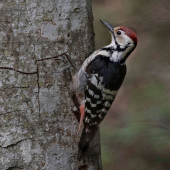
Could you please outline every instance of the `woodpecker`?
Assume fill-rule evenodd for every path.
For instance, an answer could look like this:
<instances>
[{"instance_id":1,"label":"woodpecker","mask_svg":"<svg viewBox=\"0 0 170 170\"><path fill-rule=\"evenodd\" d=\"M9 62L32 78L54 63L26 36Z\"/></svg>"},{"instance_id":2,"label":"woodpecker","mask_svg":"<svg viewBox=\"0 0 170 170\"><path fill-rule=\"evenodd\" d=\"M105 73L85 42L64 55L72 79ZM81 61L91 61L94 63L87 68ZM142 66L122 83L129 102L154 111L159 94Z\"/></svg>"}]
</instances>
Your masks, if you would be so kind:
<instances>
[{"instance_id":1,"label":"woodpecker","mask_svg":"<svg viewBox=\"0 0 170 170\"><path fill-rule=\"evenodd\" d=\"M135 32L128 28L124 26L114 27L108 23L104 21L100 20L103 25L108 29L111 35L111 43L108 45L92 53L83 63L78 73L73 76L73 100L76 106L76 110L73 110L78 114L80 114L79 121L79 131L84 123L84 127L80 138L78 155L79 161L83 158L85 153L87 150L90 142L93 138L101 123L111 106L114 100L119 89L122 84L126 74L126 66L125 62L128 57L135 48L137 44L137 36Z\"/></svg>"}]
</instances>

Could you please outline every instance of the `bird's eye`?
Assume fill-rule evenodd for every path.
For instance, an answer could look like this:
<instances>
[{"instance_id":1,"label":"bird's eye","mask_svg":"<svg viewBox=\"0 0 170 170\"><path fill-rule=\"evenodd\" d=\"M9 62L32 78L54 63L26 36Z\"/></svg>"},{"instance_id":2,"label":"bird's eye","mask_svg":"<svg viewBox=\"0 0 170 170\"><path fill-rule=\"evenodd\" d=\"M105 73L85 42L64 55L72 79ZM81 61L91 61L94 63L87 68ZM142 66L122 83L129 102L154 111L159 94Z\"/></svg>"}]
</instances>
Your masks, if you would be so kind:
<instances>
[{"instance_id":1,"label":"bird's eye","mask_svg":"<svg viewBox=\"0 0 170 170\"><path fill-rule=\"evenodd\" d=\"M117 35L121 35L121 31L117 31Z\"/></svg>"}]
</instances>

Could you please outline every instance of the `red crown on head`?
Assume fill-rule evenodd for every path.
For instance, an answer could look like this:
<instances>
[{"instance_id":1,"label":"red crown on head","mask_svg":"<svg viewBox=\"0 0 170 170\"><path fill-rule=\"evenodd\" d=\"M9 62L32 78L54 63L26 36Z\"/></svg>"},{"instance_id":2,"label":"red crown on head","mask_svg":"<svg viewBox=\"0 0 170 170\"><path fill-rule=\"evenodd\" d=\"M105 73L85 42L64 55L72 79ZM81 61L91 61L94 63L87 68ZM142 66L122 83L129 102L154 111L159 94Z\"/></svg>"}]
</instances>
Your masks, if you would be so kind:
<instances>
[{"instance_id":1,"label":"red crown on head","mask_svg":"<svg viewBox=\"0 0 170 170\"><path fill-rule=\"evenodd\" d=\"M124 26L122 26L121 25L120 30L124 31L126 35L128 35L137 45L137 36L135 32L128 28Z\"/></svg>"}]
</instances>

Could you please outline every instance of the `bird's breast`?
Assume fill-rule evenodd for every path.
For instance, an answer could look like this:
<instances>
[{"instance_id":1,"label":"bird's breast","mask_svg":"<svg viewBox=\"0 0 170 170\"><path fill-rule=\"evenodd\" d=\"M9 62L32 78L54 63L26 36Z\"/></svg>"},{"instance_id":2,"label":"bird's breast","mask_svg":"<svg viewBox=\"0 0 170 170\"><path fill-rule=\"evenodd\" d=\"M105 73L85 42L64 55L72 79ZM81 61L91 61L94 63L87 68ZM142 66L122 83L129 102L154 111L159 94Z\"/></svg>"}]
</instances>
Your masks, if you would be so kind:
<instances>
[{"instance_id":1,"label":"bird's breast","mask_svg":"<svg viewBox=\"0 0 170 170\"><path fill-rule=\"evenodd\" d=\"M120 87L125 77L126 73L126 65L124 64L122 65L121 63L117 62L110 61L109 57L105 57L101 55L99 55L87 66L86 71L89 76L93 76L94 74L98 76L99 80L102 80L102 82L101 82L104 88L114 90L118 90Z\"/></svg>"}]
</instances>

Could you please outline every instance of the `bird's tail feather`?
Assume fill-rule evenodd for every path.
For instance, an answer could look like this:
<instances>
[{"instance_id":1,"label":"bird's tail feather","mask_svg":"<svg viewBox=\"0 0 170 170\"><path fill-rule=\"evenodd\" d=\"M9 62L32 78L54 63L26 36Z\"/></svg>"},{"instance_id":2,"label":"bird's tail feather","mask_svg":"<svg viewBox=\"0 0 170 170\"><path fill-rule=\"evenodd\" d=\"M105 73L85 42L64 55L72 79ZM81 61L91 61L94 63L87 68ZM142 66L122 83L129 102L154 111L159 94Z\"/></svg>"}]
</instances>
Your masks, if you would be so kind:
<instances>
[{"instance_id":1,"label":"bird's tail feather","mask_svg":"<svg viewBox=\"0 0 170 170\"><path fill-rule=\"evenodd\" d=\"M84 159L86 153L89 147L89 144L93 138L98 128L99 127L90 127L92 128L88 127L84 127L83 131L81 135L81 137L79 143L78 157L79 161L82 159Z\"/></svg>"}]
</instances>

